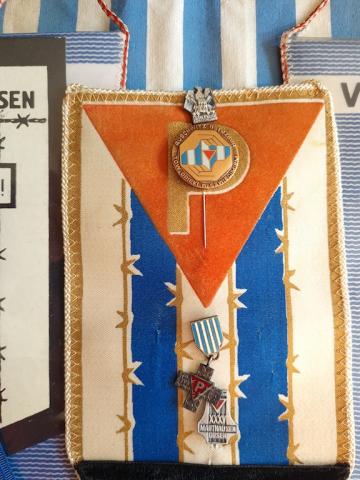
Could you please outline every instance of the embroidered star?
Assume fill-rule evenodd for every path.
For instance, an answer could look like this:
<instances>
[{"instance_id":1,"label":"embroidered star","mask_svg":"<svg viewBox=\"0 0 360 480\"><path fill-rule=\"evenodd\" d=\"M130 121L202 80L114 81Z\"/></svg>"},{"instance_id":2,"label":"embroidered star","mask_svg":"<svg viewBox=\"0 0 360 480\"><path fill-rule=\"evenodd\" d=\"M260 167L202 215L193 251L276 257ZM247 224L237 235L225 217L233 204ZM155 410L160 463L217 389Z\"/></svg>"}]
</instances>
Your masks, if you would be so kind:
<instances>
[{"instance_id":1,"label":"embroidered star","mask_svg":"<svg viewBox=\"0 0 360 480\"><path fill-rule=\"evenodd\" d=\"M4 137L0 138L0 150L5 149L5 148L2 144L6 138L7 137Z\"/></svg>"},{"instance_id":2,"label":"embroidered star","mask_svg":"<svg viewBox=\"0 0 360 480\"><path fill-rule=\"evenodd\" d=\"M2 303L5 299L5 297L1 298L0 299L0 311L4 311L3 312L5 311L3 307L1 305Z\"/></svg>"},{"instance_id":3,"label":"embroidered star","mask_svg":"<svg viewBox=\"0 0 360 480\"><path fill-rule=\"evenodd\" d=\"M6 248L5 248L1 250L0 251L0 260L6 260L6 259L3 255L6 250Z\"/></svg>"}]
</instances>

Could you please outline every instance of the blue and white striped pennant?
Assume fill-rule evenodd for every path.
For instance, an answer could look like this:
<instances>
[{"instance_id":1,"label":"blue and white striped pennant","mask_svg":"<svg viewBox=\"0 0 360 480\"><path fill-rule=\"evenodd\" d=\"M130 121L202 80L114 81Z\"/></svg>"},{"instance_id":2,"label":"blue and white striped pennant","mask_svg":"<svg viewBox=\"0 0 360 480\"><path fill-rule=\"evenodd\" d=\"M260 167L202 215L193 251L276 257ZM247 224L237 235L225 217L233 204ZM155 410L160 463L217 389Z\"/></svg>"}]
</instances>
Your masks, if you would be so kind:
<instances>
[{"instance_id":1,"label":"blue and white striped pennant","mask_svg":"<svg viewBox=\"0 0 360 480\"><path fill-rule=\"evenodd\" d=\"M191 323L191 327L194 338L195 343L198 348L207 356L213 355L219 352L221 346L223 341L223 334L220 326L220 322L218 316L214 316L206 318Z\"/></svg>"}]
</instances>

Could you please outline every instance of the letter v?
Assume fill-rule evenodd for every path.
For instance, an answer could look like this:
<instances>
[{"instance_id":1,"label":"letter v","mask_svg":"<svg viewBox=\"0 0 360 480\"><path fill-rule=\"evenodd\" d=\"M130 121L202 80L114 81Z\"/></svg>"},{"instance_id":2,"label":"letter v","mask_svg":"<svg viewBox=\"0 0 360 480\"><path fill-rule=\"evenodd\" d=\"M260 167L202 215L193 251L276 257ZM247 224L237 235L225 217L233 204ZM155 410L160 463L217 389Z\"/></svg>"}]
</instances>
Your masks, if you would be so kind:
<instances>
[{"instance_id":1,"label":"letter v","mask_svg":"<svg viewBox=\"0 0 360 480\"><path fill-rule=\"evenodd\" d=\"M360 84L359 81L356 85L352 95L350 95L349 89L347 83L341 83L341 87L348 107L353 107L355 106L360 93Z\"/></svg>"}]
</instances>

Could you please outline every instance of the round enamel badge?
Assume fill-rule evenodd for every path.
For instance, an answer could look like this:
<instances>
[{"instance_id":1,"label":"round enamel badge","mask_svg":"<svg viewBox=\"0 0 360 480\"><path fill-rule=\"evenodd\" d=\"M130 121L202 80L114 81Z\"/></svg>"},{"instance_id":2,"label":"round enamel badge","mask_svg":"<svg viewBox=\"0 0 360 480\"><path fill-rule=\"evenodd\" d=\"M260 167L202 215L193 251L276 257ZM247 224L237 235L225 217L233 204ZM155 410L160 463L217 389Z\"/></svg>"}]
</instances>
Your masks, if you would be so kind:
<instances>
[{"instance_id":1,"label":"round enamel badge","mask_svg":"<svg viewBox=\"0 0 360 480\"><path fill-rule=\"evenodd\" d=\"M230 134L223 128L216 124L201 124L199 125L194 125L182 131L173 144L172 153L172 161L175 169L183 181L194 187L201 189L213 189L223 185L231 179L235 173L237 169L239 161L239 154L237 146Z\"/></svg>"}]
</instances>

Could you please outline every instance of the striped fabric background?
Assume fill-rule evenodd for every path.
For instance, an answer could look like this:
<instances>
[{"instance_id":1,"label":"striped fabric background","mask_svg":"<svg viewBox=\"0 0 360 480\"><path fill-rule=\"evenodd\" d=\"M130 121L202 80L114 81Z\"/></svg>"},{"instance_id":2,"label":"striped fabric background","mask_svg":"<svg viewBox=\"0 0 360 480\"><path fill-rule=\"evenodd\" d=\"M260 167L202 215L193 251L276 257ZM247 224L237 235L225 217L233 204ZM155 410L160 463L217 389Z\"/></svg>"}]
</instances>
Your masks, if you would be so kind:
<instances>
[{"instance_id":1,"label":"striped fabric background","mask_svg":"<svg viewBox=\"0 0 360 480\"><path fill-rule=\"evenodd\" d=\"M289 51L290 75L294 76L311 75L317 76L324 75L360 75L360 41L342 40L337 39L332 41L326 40L304 40L302 41L291 41Z\"/></svg>"},{"instance_id":2,"label":"striped fabric background","mask_svg":"<svg viewBox=\"0 0 360 480\"><path fill-rule=\"evenodd\" d=\"M72 467L69 463L65 449L65 439L63 434L51 439L50 439L26 449L14 455L9 458L9 463L12 468L12 472L15 480L29 479L58 480L68 480L76 478Z\"/></svg>"},{"instance_id":3,"label":"striped fabric background","mask_svg":"<svg viewBox=\"0 0 360 480\"><path fill-rule=\"evenodd\" d=\"M195 0L112 0L109 4L128 26L131 33L127 88L168 89L190 88L197 84L218 88L238 88L246 86L281 84L281 77L278 45L281 33L306 18L319 0ZM267 245L269 263L264 271L260 261L252 257L257 243L261 243L267 229L282 228L279 190L268 206L266 213L248 242L236 271L237 280L248 287L256 283L257 287L244 301L247 305L261 305L263 309L257 309L257 321L263 321L270 306L278 305L279 326L268 328L266 337L268 344L263 346L268 352L266 359L261 357L261 345L257 343L260 376L243 390L249 396L271 378L274 390L273 403L264 408L251 402L243 402L240 412L243 433L264 428L270 435L256 436L257 443L241 447L241 463L286 463L287 431L286 422L268 425L269 419L280 415L283 410L277 399L277 393L286 391L286 370L282 366L286 357L286 327L283 289L279 287L282 276L282 259L272 255L279 242L275 235ZM116 30L93 0L8 0L7 5L0 10L0 30L6 32L69 32L89 30ZM146 293L136 285L140 278L135 276L133 285L134 299L133 357L144 361L141 378L147 384L151 383L152 366L151 359L144 359L141 337L155 338L136 327L145 325L143 317L160 313L151 311L153 295L166 300L163 289L150 288ZM330 13L317 34L348 38L360 37L360 23L356 0L332 0ZM146 250L151 244L149 237L144 241L144 230L157 241L157 234L151 226L137 199L132 196L132 209L137 220L132 227L132 249L146 259ZM241 337L249 339L239 350L239 364L243 373L250 371L249 352L254 346L256 332L251 327L252 313L250 309L242 311ZM32 477L20 470L25 458L19 454L11 459L19 479L73 478L66 468L58 477L34 456ZM174 261L165 245L156 250L160 268L165 268L164 274L170 282L175 270ZM146 457L146 446L150 445L152 432L134 430L134 450ZM168 417L169 442L164 438L163 447L168 457L177 453L174 437L176 426L175 419ZM141 426L141 405L149 401L149 391L137 389L134 395L135 414ZM63 453L57 455L58 449L54 441L52 445L54 454L52 464L63 465ZM162 345L174 345L173 330L170 324ZM143 261L138 265L143 274L152 267ZM159 386L153 381L152 395L156 398L156 390ZM155 345L148 342L147 347L150 356ZM352 184L352 179L344 177L344 186ZM168 352L164 350L164 357L171 358L170 346ZM136 303L136 295L143 297L143 302ZM349 165L349 178L354 174ZM140 304L148 306L147 310L140 308ZM279 285L270 291L271 284ZM262 277L262 286L257 280ZM271 377L275 370L276 378Z\"/></svg>"}]
</instances>

